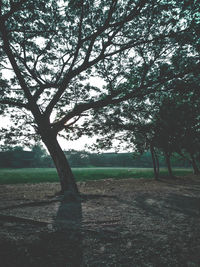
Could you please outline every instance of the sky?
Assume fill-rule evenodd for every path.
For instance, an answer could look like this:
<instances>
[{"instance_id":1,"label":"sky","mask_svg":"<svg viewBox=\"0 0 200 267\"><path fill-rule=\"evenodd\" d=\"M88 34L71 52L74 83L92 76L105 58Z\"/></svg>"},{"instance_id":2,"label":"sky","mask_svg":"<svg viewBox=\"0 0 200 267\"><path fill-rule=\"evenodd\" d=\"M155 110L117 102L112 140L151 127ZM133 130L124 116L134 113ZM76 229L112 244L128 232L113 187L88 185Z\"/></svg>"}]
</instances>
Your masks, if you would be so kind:
<instances>
[{"instance_id":1,"label":"sky","mask_svg":"<svg viewBox=\"0 0 200 267\"><path fill-rule=\"evenodd\" d=\"M58 139L59 143L64 150L74 149L75 150L85 150L85 145L90 145L95 142L95 138L91 138L87 137L83 136L85 137L82 137L77 140L72 141L64 140L63 138L59 138L58 136Z\"/></svg>"}]
</instances>

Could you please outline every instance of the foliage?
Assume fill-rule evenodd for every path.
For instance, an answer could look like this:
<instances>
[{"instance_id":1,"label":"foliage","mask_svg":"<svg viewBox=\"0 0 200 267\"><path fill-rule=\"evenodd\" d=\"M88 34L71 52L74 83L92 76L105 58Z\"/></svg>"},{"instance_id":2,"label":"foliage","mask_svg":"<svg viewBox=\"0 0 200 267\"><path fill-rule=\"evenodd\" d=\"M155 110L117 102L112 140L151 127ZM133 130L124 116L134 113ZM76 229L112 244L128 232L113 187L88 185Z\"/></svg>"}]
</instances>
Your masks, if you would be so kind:
<instances>
[{"instance_id":1,"label":"foliage","mask_svg":"<svg viewBox=\"0 0 200 267\"><path fill-rule=\"evenodd\" d=\"M150 95L143 99L131 99L111 108L104 109L104 113L100 112L96 112L92 118L92 122L88 122L86 133L95 134L100 135L94 148L111 148L117 138L121 149L124 143L126 148L132 149L141 155L150 149L152 151L152 155L154 162L159 156L159 154L164 154L168 163L167 162L170 171L170 157L174 154L178 154L184 159L191 160L196 173L198 173L197 167L195 161L199 162L200 156L199 157L200 138L199 134L200 116L200 106L199 95L200 89L199 85L200 81L200 77L199 68L190 73L173 79L167 83L158 85L159 90L152 91ZM182 68L187 65L191 67L196 65L199 54L196 48L196 43L190 46L190 56L188 53L188 47L184 46L182 50L178 49L167 64L162 65L161 70L169 71L171 69L175 74ZM149 75L155 75L154 67ZM101 127L97 127L102 121L104 122ZM130 75L130 81L135 77Z\"/></svg>"},{"instance_id":2,"label":"foliage","mask_svg":"<svg viewBox=\"0 0 200 267\"><path fill-rule=\"evenodd\" d=\"M172 71L167 63L177 47L186 43L191 42L191 35L196 29L198 33L198 5L195 0L189 5L184 1L145 1L141 0L135 1L92 1L88 0L82 1L44 1L38 0L33 2L21 0L17 1L2 1L0 18L1 24L0 42L1 46L1 102L1 113L10 114L12 125L10 129L2 128L1 137L8 139L10 143L20 142L29 144L31 139L37 139L37 134L41 135L42 125L46 124L50 125L56 135L64 129L73 136L76 128L71 126L89 110L93 109L94 111L110 104L115 104L132 97L139 99L150 94L153 86L172 78ZM91 84L89 77L102 77L105 85L102 89ZM24 133L28 133L28 138L24 139ZM77 135L82 134L78 128ZM154 67L153 73L149 72ZM182 76L182 71L178 74Z\"/></svg>"}]
</instances>

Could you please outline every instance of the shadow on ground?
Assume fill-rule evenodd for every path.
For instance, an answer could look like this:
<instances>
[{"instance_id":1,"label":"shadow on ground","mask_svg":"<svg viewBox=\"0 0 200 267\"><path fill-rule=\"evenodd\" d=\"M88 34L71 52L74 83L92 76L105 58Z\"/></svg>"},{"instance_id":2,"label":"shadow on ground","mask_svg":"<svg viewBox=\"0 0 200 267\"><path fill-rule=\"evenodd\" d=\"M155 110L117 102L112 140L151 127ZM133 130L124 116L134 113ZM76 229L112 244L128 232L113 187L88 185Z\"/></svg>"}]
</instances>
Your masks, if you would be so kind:
<instances>
[{"instance_id":1,"label":"shadow on ground","mask_svg":"<svg viewBox=\"0 0 200 267\"><path fill-rule=\"evenodd\" d=\"M28 225L27 223L21 224L22 231L30 232L30 237L23 240L5 240L1 239L0 244L0 259L1 263L4 262L4 267L56 267L77 267L82 265L82 260L83 256L82 249L82 240L81 229L82 217L81 202L79 198L74 198L69 195L64 195L61 200L53 225L49 225L49 231L47 231L45 226L43 230L38 224L33 227L33 224ZM35 238L30 238L33 234ZM19 224L17 226L19 229Z\"/></svg>"},{"instance_id":2,"label":"shadow on ground","mask_svg":"<svg viewBox=\"0 0 200 267\"><path fill-rule=\"evenodd\" d=\"M195 217L199 217L200 215L200 198L198 197L187 196L175 194L172 193L167 196L164 197L166 198L156 196L152 198L152 196L146 195L140 195L135 198L136 204L139 209L145 211L146 214L154 216L158 216L163 218L167 218L169 214L171 216L172 216L174 212L175 215L180 214L184 216L189 216L190 218Z\"/></svg>"}]
</instances>

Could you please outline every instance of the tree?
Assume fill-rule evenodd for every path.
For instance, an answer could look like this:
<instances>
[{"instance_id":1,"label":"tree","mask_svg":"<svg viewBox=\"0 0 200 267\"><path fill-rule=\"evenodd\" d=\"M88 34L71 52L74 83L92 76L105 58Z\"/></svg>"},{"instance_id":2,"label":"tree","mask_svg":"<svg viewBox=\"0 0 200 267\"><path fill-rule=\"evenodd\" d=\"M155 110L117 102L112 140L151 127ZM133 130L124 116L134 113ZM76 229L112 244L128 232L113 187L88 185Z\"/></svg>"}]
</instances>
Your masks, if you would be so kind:
<instances>
[{"instance_id":1,"label":"tree","mask_svg":"<svg viewBox=\"0 0 200 267\"><path fill-rule=\"evenodd\" d=\"M176 149L176 143L178 135L177 133L177 129L179 130L177 123L178 123L177 118L176 110L171 107L172 101L169 101L169 99L163 99L166 100L162 102L158 112L153 119L153 125L154 131L153 142L156 147L163 152L166 161L166 165L168 169L169 175L170 177L174 177L173 176L170 159L173 153Z\"/></svg>"},{"instance_id":2,"label":"tree","mask_svg":"<svg viewBox=\"0 0 200 267\"><path fill-rule=\"evenodd\" d=\"M61 1L51 0L47 1L37 0L33 2L29 0L7 1L0 0L0 49L1 65L0 113L9 113L13 124L9 129L2 129L1 135L9 140L14 136L14 141L20 142L26 131L28 139L22 139L27 144L33 139L40 138L46 146L55 164L60 179L62 192L67 190L77 193L77 187L69 164L57 140L58 134L64 130L73 135L75 130L74 124L89 110L98 110L109 105L114 105L131 98L141 98L149 94L155 85L171 80L174 76L173 72L165 71L159 72L159 59L166 63L169 57L166 52L173 54L172 47L177 48L179 39L189 35L194 29L193 25L198 13L198 4L194 0L191 5L184 1L167 1L145 0L125 1L115 0L105 1L85 0L77 1L73 0ZM88 79L93 76L99 76L105 80L105 85L102 89L92 85ZM130 82L125 75L131 70L135 77L131 82L132 86L127 86ZM192 70L183 68L176 76L182 76ZM153 76L148 76L148 72L153 66L156 70ZM153 54L155 59L151 62L146 59ZM159 54L156 53L156 49L159 45Z\"/></svg>"},{"instance_id":3,"label":"tree","mask_svg":"<svg viewBox=\"0 0 200 267\"><path fill-rule=\"evenodd\" d=\"M173 177L172 169L170 159L174 153L179 154L181 157L190 161L193 167L195 175L199 173L197 161L199 157L200 138L199 134L200 114L199 89L200 75L197 70L181 79L175 79L169 83L162 85L163 90L156 91L150 95L146 101L132 99L122 103L120 105L109 110L105 113L96 113L93 119L90 132L94 132L102 136L106 135L106 138L102 137L98 140L97 147L106 148L110 148L113 143L113 139L118 139L122 143L126 142L127 146L140 154L149 150L151 151L155 177L158 178L159 174L159 163L156 151L161 151L165 158L170 177ZM193 56L189 58L182 51L182 57L178 57L179 51L172 59L170 67L176 72L177 68L181 68L187 64L195 64ZM99 121L104 121L104 126L98 129Z\"/></svg>"},{"instance_id":4,"label":"tree","mask_svg":"<svg viewBox=\"0 0 200 267\"><path fill-rule=\"evenodd\" d=\"M38 144L37 144L33 146L32 149L33 157L31 166L34 167L42 167L44 166L44 162L43 161L46 156L45 150L41 148L42 147Z\"/></svg>"}]
</instances>

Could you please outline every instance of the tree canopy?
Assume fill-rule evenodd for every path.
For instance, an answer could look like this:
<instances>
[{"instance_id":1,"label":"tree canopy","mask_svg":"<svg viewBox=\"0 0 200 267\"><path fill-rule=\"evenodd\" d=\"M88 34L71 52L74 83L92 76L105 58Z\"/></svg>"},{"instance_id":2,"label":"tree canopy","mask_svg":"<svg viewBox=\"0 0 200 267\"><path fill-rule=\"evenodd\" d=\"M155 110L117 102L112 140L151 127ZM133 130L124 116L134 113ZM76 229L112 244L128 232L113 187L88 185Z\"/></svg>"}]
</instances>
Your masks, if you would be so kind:
<instances>
[{"instance_id":1,"label":"tree canopy","mask_svg":"<svg viewBox=\"0 0 200 267\"><path fill-rule=\"evenodd\" d=\"M69 129L72 123L77 120L86 111L92 108L96 109L137 95L142 96L146 94L143 90L151 87L156 83L170 79L171 74L166 62L177 45L176 39L188 38L197 13L195 3L189 4L185 1L47 1L1 1L1 68L2 72L1 79L1 103L3 108L8 106L20 108L24 112L12 113L12 117L20 115L21 121L14 118L17 129L25 130L24 119L36 129L39 117L50 118L51 126L56 133L64 129ZM106 84L102 90L98 86L92 86L89 80L90 76L100 76ZM153 65L160 73L153 77L147 74ZM126 74L131 72L133 80L127 80ZM132 88L127 90L127 83L132 84ZM158 64L162 59L162 67Z\"/></svg>"}]
</instances>

